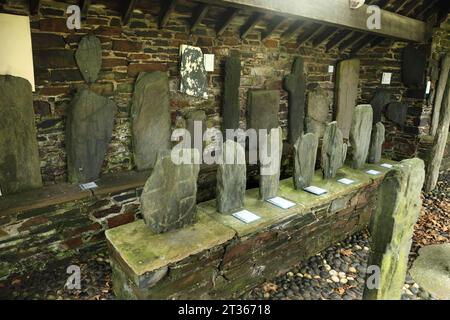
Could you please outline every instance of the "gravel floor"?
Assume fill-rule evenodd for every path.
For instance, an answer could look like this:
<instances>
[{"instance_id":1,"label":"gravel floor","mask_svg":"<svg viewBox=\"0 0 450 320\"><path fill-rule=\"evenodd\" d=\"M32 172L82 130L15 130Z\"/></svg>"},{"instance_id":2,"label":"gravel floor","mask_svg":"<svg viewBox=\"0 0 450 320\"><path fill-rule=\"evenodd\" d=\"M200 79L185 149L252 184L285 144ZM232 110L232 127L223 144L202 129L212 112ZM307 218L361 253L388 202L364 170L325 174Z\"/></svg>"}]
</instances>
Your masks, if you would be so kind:
<instances>
[{"instance_id":1,"label":"gravel floor","mask_svg":"<svg viewBox=\"0 0 450 320\"><path fill-rule=\"evenodd\" d=\"M367 233L359 233L327 249L294 268L289 272L256 288L244 298L249 299L318 300L348 300L361 299L365 280L365 273L369 250L369 241ZM112 291L111 274L106 246L102 246L93 252L81 254L62 265L53 267L46 271L27 275L12 277L6 281L0 281L0 299L50 299L104 300L115 299ZM436 243L450 243L449 231L450 221L450 171L447 174L441 177L437 190L429 194L424 195L424 205L420 219L416 227L410 258L410 263L416 257L418 249L422 246ZM421 289L408 274L403 291L402 300L435 299L431 295ZM81 290L70 290L64 286L69 275L65 269L70 265L78 265L81 270Z\"/></svg>"}]
</instances>

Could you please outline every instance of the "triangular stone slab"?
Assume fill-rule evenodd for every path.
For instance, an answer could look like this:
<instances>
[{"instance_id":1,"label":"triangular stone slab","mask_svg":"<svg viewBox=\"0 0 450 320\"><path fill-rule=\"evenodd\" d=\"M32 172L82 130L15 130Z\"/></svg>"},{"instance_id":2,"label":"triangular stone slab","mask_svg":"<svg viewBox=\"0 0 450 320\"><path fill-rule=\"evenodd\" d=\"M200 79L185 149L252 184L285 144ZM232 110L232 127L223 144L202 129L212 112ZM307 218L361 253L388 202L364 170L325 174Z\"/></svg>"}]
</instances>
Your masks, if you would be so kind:
<instances>
[{"instance_id":1,"label":"triangular stone slab","mask_svg":"<svg viewBox=\"0 0 450 320\"><path fill-rule=\"evenodd\" d=\"M267 142L260 138L260 149L259 147L261 165L260 166L260 199L265 200L276 197L279 189L280 174L280 170L283 146L282 133L282 129L279 127L275 129L272 129L267 137Z\"/></svg>"},{"instance_id":2,"label":"triangular stone slab","mask_svg":"<svg viewBox=\"0 0 450 320\"><path fill-rule=\"evenodd\" d=\"M226 140L223 146L222 163L218 164L217 179L217 210L221 213L231 213L244 207L244 201L246 186L246 174L245 151L243 147L240 144L230 140Z\"/></svg>"},{"instance_id":3,"label":"triangular stone slab","mask_svg":"<svg viewBox=\"0 0 450 320\"><path fill-rule=\"evenodd\" d=\"M385 140L385 129L384 125L380 122L379 123L372 127L371 142L371 143L369 151L369 163L377 164L381 161L382 151L383 144Z\"/></svg>"},{"instance_id":4,"label":"triangular stone slab","mask_svg":"<svg viewBox=\"0 0 450 320\"><path fill-rule=\"evenodd\" d=\"M289 134L288 138L291 144L294 144L297 140L304 132L305 114L306 92L306 77L304 73L304 63L302 57L296 57L293 65L291 74L285 77L284 84L285 89L289 94L289 113L288 111L289 119Z\"/></svg>"},{"instance_id":5,"label":"triangular stone slab","mask_svg":"<svg viewBox=\"0 0 450 320\"><path fill-rule=\"evenodd\" d=\"M41 187L42 183L38 146L36 135L35 120L33 109L32 89L30 83L25 79L17 77L0 75L0 189L3 195L19 192Z\"/></svg>"},{"instance_id":6,"label":"triangular stone slab","mask_svg":"<svg viewBox=\"0 0 450 320\"><path fill-rule=\"evenodd\" d=\"M323 173L324 179L330 179L335 177L338 171L344 164L346 158L347 150L347 146L343 140L343 135L337 125L335 121L328 124L325 132L322 145L321 158L321 165Z\"/></svg>"},{"instance_id":7,"label":"triangular stone slab","mask_svg":"<svg viewBox=\"0 0 450 320\"><path fill-rule=\"evenodd\" d=\"M171 124L169 94L169 84L167 74L162 72L155 72L153 73L141 73L138 77L135 87L131 111L133 139L134 160L138 170L142 170L151 169L155 163L158 151L170 150L171 146Z\"/></svg>"},{"instance_id":8,"label":"triangular stone slab","mask_svg":"<svg viewBox=\"0 0 450 320\"><path fill-rule=\"evenodd\" d=\"M297 141L294 146L294 185L296 189L300 190L310 186L315 173L315 167L317 155L318 139L315 134L311 133L307 133L309 134L302 135Z\"/></svg>"},{"instance_id":9,"label":"triangular stone slab","mask_svg":"<svg viewBox=\"0 0 450 320\"><path fill-rule=\"evenodd\" d=\"M373 119L373 113L371 105L359 105L355 108L350 135L350 141L352 148L352 167L356 169L360 169L364 167L364 166L367 161L371 138L372 125Z\"/></svg>"},{"instance_id":10,"label":"triangular stone slab","mask_svg":"<svg viewBox=\"0 0 450 320\"><path fill-rule=\"evenodd\" d=\"M69 182L74 183L83 183L93 181L99 178L102 166L111 138L114 125L114 117L116 110L116 106L114 102L89 90L81 90L74 98L70 109L67 116L66 135L66 141L68 161L68 170Z\"/></svg>"},{"instance_id":11,"label":"triangular stone slab","mask_svg":"<svg viewBox=\"0 0 450 320\"><path fill-rule=\"evenodd\" d=\"M196 205L197 183L198 175L200 167L198 163L199 155L197 150L193 149L180 149L179 154L180 158L186 158L189 163L181 164L177 164L173 161L170 151L165 151L159 154L155 165L151 174L144 187L141 197L141 209L144 220L150 229L156 233L162 233L180 228L195 223L197 211Z\"/></svg>"},{"instance_id":12,"label":"triangular stone slab","mask_svg":"<svg viewBox=\"0 0 450 320\"><path fill-rule=\"evenodd\" d=\"M102 49L100 40L96 37L92 35L87 35L82 38L80 42L77 50L75 54L76 61L79 68L83 77L87 83L92 83L96 81L102 66Z\"/></svg>"}]
</instances>

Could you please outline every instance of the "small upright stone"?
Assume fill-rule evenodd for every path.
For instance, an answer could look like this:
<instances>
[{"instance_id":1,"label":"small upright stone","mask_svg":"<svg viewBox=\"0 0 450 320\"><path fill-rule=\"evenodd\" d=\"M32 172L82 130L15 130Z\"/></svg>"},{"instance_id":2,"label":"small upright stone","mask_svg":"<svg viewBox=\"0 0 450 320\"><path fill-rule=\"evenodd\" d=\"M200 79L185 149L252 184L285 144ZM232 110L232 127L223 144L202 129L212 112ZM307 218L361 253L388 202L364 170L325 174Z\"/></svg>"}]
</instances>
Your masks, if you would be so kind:
<instances>
[{"instance_id":1,"label":"small upright stone","mask_svg":"<svg viewBox=\"0 0 450 320\"><path fill-rule=\"evenodd\" d=\"M408 257L410 252L414 227L418 219L422 204L420 195L424 183L425 173L423 160L416 158L402 161L386 174L378 193L378 202L371 227L372 247L367 266L379 266L380 272L379 287L370 289L366 285L364 291L364 300L399 300L404 286L407 271ZM368 273L368 277L373 277L373 274Z\"/></svg>"},{"instance_id":2,"label":"small upright stone","mask_svg":"<svg viewBox=\"0 0 450 320\"><path fill-rule=\"evenodd\" d=\"M280 176L280 169L283 145L281 126L276 129L272 129L267 137L267 141L261 141L260 150L259 148L261 162L260 167L260 199L265 200L276 197L278 192Z\"/></svg>"},{"instance_id":3,"label":"small upright stone","mask_svg":"<svg viewBox=\"0 0 450 320\"><path fill-rule=\"evenodd\" d=\"M306 131L309 133L314 133L319 139L323 137L328 121L328 117L331 103L330 98L327 92L320 88L309 93L308 96L307 112L306 121Z\"/></svg>"},{"instance_id":4,"label":"small upright stone","mask_svg":"<svg viewBox=\"0 0 450 320\"><path fill-rule=\"evenodd\" d=\"M240 112L239 93L241 70L241 63L239 57L230 57L226 59L225 66L225 73L222 116L223 120L223 130L230 129L234 129L234 130L239 128Z\"/></svg>"},{"instance_id":5,"label":"small upright stone","mask_svg":"<svg viewBox=\"0 0 450 320\"><path fill-rule=\"evenodd\" d=\"M68 162L68 178L70 183L84 183L93 181L99 178L102 166L112 135L114 124L114 117L116 110L116 106L113 101L89 90L81 90L74 98L70 109L67 116L66 133L67 158Z\"/></svg>"},{"instance_id":6,"label":"small upright stone","mask_svg":"<svg viewBox=\"0 0 450 320\"><path fill-rule=\"evenodd\" d=\"M151 230L156 233L162 233L195 223L197 213L196 206L197 180L200 167L198 163L199 155L197 150L193 149L181 149L179 155L181 159L188 159L188 164L176 164L171 157L171 151L164 151L158 154L158 158L151 174L144 187L141 197L141 209L144 220Z\"/></svg>"},{"instance_id":7,"label":"small upright stone","mask_svg":"<svg viewBox=\"0 0 450 320\"><path fill-rule=\"evenodd\" d=\"M294 184L295 188L299 190L307 187L311 186L312 181L315 171L315 167L317 155L318 142L318 138L312 133L308 133L300 137L297 141L294 146Z\"/></svg>"},{"instance_id":8,"label":"small upright stone","mask_svg":"<svg viewBox=\"0 0 450 320\"><path fill-rule=\"evenodd\" d=\"M83 77L87 83L92 83L96 81L102 65L102 49L100 40L96 37L92 35L88 35L83 37L79 44L78 48L75 54L76 61L79 68Z\"/></svg>"},{"instance_id":9,"label":"small upright stone","mask_svg":"<svg viewBox=\"0 0 450 320\"><path fill-rule=\"evenodd\" d=\"M223 147L222 162L218 165L217 178L217 210L221 213L231 213L244 207L244 201L246 186L246 171L245 150L240 144L230 140L226 140Z\"/></svg>"},{"instance_id":10,"label":"small upright stone","mask_svg":"<svg viewBox=\"0 0 450 320\"><path fill-rule=\"evenodd\" d=\"M382 151L382 147L385 140L385 129L384 125L380 122L378 122L372 129L371 139L371 143L369 151L369 163L371 163L375 164L380 162L381 161Z\"/></svg>"},{"instance_id":11,"label":"small upright stone","mask_svg":"<svg viewBox=\"0 0 450 320\"><path fill-rule=\"evenodd\" d=\"M373 113L371 105L359 105L355 108L350 134L350 141L352 148L352 168L359 169L363 168L367 160L370 145L373 117Z\"/></svg>"},{"instance_id":12,"label":"small upright stone","mask_svg":"<svg viewBox=\"0 0 450 320\"><path fill-rule=\"evenodd\" d=\"M337 121L335 121L328 124L324 136L322 146L322 152L321 163L324 179L330 179L335 177L338 171L344 164L347 152L347 146L343 140L343 135L337 125Z\"/></svg>"},{"instance_id":13,"label":"small upright stone","mask_svg":"<svg viewBox=\"0 0 450 320\"><path fill-rule=\"evenodd\" d=\"M302 57L296 57L292 69L292 73L285 77L284 84L285 89L289 94L289 140L291 144L294 144L304 131L306 92L306 78L304 72L304 63Z\"/></svg>"}]
</instances>

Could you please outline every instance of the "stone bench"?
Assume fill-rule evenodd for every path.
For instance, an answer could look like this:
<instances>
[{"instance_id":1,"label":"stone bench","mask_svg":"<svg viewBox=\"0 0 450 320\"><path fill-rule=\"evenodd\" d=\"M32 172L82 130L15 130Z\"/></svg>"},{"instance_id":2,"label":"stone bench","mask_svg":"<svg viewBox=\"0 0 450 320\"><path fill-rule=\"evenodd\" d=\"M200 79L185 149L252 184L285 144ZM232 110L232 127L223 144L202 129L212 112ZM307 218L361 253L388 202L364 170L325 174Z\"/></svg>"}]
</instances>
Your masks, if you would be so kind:
<instances>
[{"instance_id":1,"label":"stone bench","mask_svg":"<svg viewBox=\"0 0 450 320\"><path fill-rule=\"evenodd\" d=\"M141 220L106 231L106 235L111 257L114 291L119 299L186 299L237 298L268 279L272 278L329 246L364 228L369 224L371 215L376 205L376 191L385 174L389 170L376 165L367 165L365 170L374 169L383 173L378 176L372 176L363 171L351 169L347 167L342 168L337 178L323 181L320 171L316 173L313 184L329 191L324 196L317 196L301 191L294 190L292 179L283 180L280 185L279 195L298 204L289 210L283 210L258 199L258 188L246 191L245 208L262 218L250 224L243 223L231 216L218 214L215 207L215 200L198 204L198 222L192 226L162 234L154 234ZM337 180L344 177L357 181L351 185L340 184ZM394 164L395 162L384 160L384 162Z\"/></svg>"}]
</instances>

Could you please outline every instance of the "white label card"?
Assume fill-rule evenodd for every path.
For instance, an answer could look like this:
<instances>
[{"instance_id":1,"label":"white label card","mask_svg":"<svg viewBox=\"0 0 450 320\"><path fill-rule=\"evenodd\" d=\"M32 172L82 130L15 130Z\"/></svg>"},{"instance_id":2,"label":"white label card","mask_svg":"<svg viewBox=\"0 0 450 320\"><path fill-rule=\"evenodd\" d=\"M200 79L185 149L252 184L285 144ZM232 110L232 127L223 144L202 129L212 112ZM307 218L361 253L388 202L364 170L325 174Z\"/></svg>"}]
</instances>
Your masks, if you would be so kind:
<instances>
[{"instance_id":1,"label":"white label card","mask_svg":"<svg viewBox=\"0 0 450 320\"><path fill-rule=\"evenodd\" d=\"M262 218L258 216L247 210L243 210L233 214L234 217L238 219L247 224L251 223L260 219Z\"/></svg>"},{"instance_id":2,"label":"white label card","mask_svg":"<svg viewBox=\"0 0 450 320\"><path fill-rule=\"evenodd\" d=\"M280 197L276 197L268 200L266 201L282 209L286 209L285 210L293 207L296 205L295 203Z\"/></svg>"},{"instance_id":3,"label":"white label card","mask_svg":"<svg viewBox=\"0 0 450 320\"><path fill-rule=\"evenodd\" d=\"M385 163L383 164L382 164L379 166L389 169L393 168L393 165Z\"/></svg>"},{"instance_id":4,"label":"white label card","mask_svg":"<svg viewBox=\"0 0 450 320\"><path fill-rule=\"evenodd\" d=\"M308 192L319 196L327 193L328 191L324 189L315 186L311 186L303 189Z\"/></svg>"},{"instance_id":5,"label":"white label card","mask_svg":"<svg viewBox=\"0 0 450 320\"><path fill-rule=\"evenodd\" d=\"M214 70L214 54L204 54L204 62L205 70L208 72L213 72Z\"/></svg>"},{"instance_id":6,"label":"white label card","mask_svg":"<svg viewBox=\"0 0 450 320\"><path fill-rule=\"evenodd\" d=\"M329 65L328 68L328 73L334 73L334 66L333 65Z\"/></svg>"},{"instance_id":7,"label":"white label card","mask_svg":"<svg viewBox=\"0 0 450 320\"><path fill-rule=\"evenodd\" d=\"M355 181L347 178L341 178L343 179L338 180L338 182L346 185L351 185L351 184L355 183Z\"/></svg>"},{"instance_id":8,"label":"white label card","mask_svg":"<svg viewBox=\"0 0 450 320\"><path fill-rule=\"evenodd\" d=\"M85 184L80 184L80 188L83 190L87 190L96 188L99 186L94 182L90 182Z\"/></svg>"},{"instance_id":9,"label":"white label card","mask_svg":"<svg viewBox=\"0 0 450 320\"><path fill-rule=\"evenodd\" d=\"M428 81L427 83L426 90L426 94L430 94L431 90L431 81Z\"/></svg>"},{"instance_id":10,"label":"white label card","mask_svg":"<svg viewBox=\"0 0 450 320\"><path fill-rule=\"evenodd\" d=\"M382 84L386 84L387 85L391 84L392 74L393 73L388 73L384 72L382 76Z\"/></svg>"},{"instance_id":11,"label":"white label card","mask_svg":"<svg viewBox=\"0 0 450 320\"><path fill-rule=\"evenodd\" d=\"M380 175L381 173L381 172L374 170L370 170L366 171L367 174L374 175Z\"/></svg>"},{"instance_id":12,"label":"white label card","mask_svg":"<svg viewBox=\"0 0 450 320\"><path fill-rule=\"evenodd\" d=\"M0 196L2 196L2 193L0 188Z\"/></svg>"}]
</instances>

